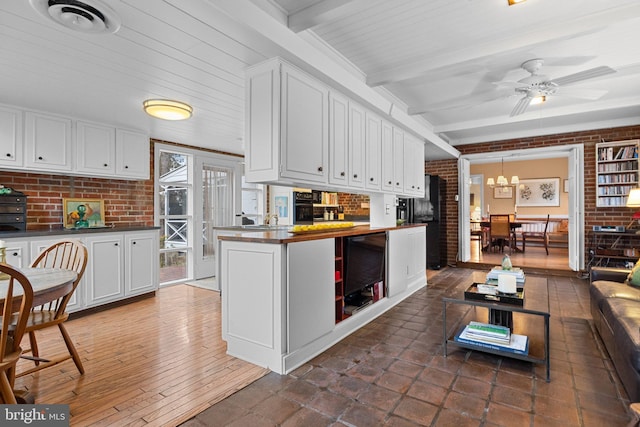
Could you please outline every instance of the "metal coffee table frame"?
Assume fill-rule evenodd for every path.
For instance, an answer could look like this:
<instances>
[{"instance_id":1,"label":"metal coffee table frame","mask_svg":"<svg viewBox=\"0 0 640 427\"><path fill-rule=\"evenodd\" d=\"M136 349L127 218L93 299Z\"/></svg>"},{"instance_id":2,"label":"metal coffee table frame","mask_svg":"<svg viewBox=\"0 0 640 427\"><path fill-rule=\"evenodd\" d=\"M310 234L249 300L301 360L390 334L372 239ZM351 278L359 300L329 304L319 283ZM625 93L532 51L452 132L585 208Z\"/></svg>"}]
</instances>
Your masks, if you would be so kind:
<instances>
[{"instance_id":1,"label":"metal coffee table frame","mask_svg":"<svg viewBox=\"0 0 640 427\"><path fill-rule=\"evenodd\" d=\"M468 349L475 350L534 363L546 365L546 381L550 382L549 336L550 314L548 290L548 286L546 278L527 276L524 287L526 292L523 306L494 302L464 299L464 295L460 298L443 297L443 322L444 354L447 358L447 345L451 344ZM454 340L455 335L467 324L472 320L488 322L490 310L497 310L514 314L513 319L515 321L511 332L529 336L529 355L522 355L506 351L496 350L477 345L459 342ZM447 331L447 308L449 304L467 305L472 307L456 324L453 334ZM472 278L474 282L484 282L487 273L480 272L474 272Z\"/></svg>"}]
</instances>

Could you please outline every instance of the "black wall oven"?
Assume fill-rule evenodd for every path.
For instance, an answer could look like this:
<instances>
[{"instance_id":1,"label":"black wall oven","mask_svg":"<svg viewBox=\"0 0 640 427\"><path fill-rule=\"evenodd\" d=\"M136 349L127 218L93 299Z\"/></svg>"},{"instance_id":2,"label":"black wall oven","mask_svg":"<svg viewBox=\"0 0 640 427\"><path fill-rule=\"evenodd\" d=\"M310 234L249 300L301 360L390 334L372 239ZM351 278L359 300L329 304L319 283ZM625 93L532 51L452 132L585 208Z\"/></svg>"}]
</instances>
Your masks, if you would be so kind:
<instances>
[{"instance_id":1,"label":"black wall oven","mask_svg":"<svg viewBox=\"0 0 640 427\"><path fill-rule=\"evenodd\" d=\"M313 224L313 218L314 212L313 205L315 197L314 193L310 192L293 192L294 198L294 224Z\"/></svg>"}]
</instances>

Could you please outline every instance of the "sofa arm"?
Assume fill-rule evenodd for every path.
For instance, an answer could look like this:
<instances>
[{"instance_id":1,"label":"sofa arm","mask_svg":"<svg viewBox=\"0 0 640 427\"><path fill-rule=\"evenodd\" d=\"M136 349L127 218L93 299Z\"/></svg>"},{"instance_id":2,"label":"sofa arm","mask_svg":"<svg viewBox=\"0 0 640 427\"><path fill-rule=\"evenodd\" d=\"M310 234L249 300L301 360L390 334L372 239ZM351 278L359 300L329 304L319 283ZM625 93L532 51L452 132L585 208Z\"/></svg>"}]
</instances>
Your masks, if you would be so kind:
<instances>
[{"instance_id":1,"label":"sofa arm","mask_svg":"<svg viewBox=\"0 0 640 427\"><path fill-rule=\"evenodd\" d=\"M590 283L600 280L604 280L618 282L623 283L626 279L631 270L629 269L618 268L598 267L592 267L590 271Z\"/></svg>"}]
</instances>

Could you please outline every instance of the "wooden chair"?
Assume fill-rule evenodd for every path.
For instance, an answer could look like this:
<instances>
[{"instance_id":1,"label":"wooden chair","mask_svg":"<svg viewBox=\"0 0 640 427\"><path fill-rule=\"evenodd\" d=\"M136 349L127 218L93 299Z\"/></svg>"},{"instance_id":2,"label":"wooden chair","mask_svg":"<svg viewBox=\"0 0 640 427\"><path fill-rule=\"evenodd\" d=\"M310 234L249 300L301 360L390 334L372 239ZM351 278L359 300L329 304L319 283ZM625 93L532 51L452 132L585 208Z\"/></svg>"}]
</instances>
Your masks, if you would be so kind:
<instances>
[{"instance_id":1,"label":"wooden chair","mask_svg":"<svg viewBox=\"0 0 640 427\"><path fill-rule=\"evenodd\" d=\"M543 232L535 231L526 231L522 232L522 241L523 245L522 249L523 253L526 249L526 244L527 240L532 241L538 241L543 243L545 250L547 255L549 255L549 240L548 229L550 216L548 213Z\"/></svg>"},{"instance_id":2,"label":"wooden chair","mask_svg":"<svg viewBox=\"0 0 640 427\"><path fill-rule=\"evenodd\" d=\"M87 248L80 242L73 239L68 239L56 243L43 251L30 266L44 268L58 268L72 270L77 273L77 277L70 292L57 300L32 309L27 322L26 331L29 335L30 349L25 350L25 353L31 352L31 356L23 356L23 358L35 361L35 367L18 373L18 378L59 363L69 359L73 360L80 373L84 375L84 369L79 355L63 323L70 317L66 311L66 307L83 276L87 262ZM40 357L35 331L58 326L69 353L50 359Z\"/></svg>"},{"instance_id":3,"label":"wooden chair","mask_svg":"<svg viewBox=\"0 0 640 427\"><path fill-rule=\"evenodd\" d=\"M478 253L480 253L484 247L486 243L487 239L488 229L484 228L480 223L471 223L470 236L470 241L477 240L478 242Z\"/></svg>"},{"instance_id":4,"label":"wooden chair","mask_svg":"<svg viewBox=\"0 0 640 427\"><path fill-rule=\"evenodd\" d=\"M490 249L498 245L503 253L505 242L509 245L510 254L512 247L512 240L511 227L508 214L499 214L495 215L490 215Z\"/></svg>"},{"instance_id":5,"label":"wooden chair","mask_svg":"<svg viewBox=\"0 0 640 427\"><path fill-rule=\"evenodd\" d=\"M25 332L27 323L33 300L33 291L30 281L18 270L6 264L0 264L0 272L9 276L0 288L0 298L4 297L4 303L2 309L0 336L0 393L1 403L8 404L16 404L17 402L13 388L15 377L16 364L22 353L20 343Z\"/></svg>"}]
</instances>

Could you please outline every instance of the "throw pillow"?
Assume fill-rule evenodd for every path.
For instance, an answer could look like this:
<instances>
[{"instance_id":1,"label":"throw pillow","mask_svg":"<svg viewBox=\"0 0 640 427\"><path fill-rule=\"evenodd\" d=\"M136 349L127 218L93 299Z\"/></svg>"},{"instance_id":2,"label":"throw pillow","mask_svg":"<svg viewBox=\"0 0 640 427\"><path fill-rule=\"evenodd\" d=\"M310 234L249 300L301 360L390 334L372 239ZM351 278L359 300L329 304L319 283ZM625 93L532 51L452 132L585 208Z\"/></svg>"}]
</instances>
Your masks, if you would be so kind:
<instances>
[{"instance_id":1,"label":"throw pillow","mask_svg":"<svg viewBox=\"0 0 640 427\"><path fill-rule=\"evenodd\" d=\"M634 266L627 278L627 284L631 286L640 287L640 259Z\"/></svg>"}]
</instances>

